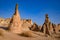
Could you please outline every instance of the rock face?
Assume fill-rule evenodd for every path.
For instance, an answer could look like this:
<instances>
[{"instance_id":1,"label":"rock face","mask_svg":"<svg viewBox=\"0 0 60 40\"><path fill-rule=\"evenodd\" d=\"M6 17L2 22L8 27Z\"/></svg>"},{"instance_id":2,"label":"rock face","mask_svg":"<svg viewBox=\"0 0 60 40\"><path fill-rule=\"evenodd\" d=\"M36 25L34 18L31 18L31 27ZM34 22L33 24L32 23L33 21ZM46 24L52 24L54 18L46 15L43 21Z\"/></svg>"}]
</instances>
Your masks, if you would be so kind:
<instances>
[{"instance_id":1,"label":"rock face","mask_svg":"<svg viewBox=\"0 0 60 40\"><path fill-rule=\"evenodd\" d=\"M60 24L58 24L58 30L60 33Z\"/></svg>"},{"instance_id":2,"label":"rock face","mask_svg":"<svg viewBox=\"0 0 60 40\"><path fill-rule=\"evenodd\" d=\"M39 27L38 26L35 22L30 28L30 30L35 31L39 31Z\"/></svg>"},{"instance_id":3,"label":"rock face","mask_svg":"<svg viewBox=\"0 0 60 40\"><path fill-rule=\"evenodd\" d=\"M55 29L56 33L60 32L60 24L56 24L58 25L54 25L56 26Z\"/></svg>"},{"instance_id":4,"label":"rock face","mask_svg":"<svg viewBox=\"0 0 60 40\"><path fill-rule=\"evenodd\" d=\"M36 23L33 24L31 19L22 19L20 18L19 11L18 11L18 4L16 4L15 12L14 15L12 16L12 18L7 18L8 19L0 18L0 26L6 26L7 27L7 31L9 29L10 33L16 33L16 34L19 34L24 36L28 36L28 37L37 37L37 36L49 36L50 35L53 34L54 36L56 35L54 33L60 32L60 24L56 25L50 22L49 17L48 17L48 14L46 14L46 16L45 16L45 21L44 24L42 26L39 26ZM45 34L48 34L48 35L45 35ZM38 33L37 31L39 31ZM3 28L4 29L5 27ZM42 32L44 32L42 33ZM0 27L1 28L1 27ZM41 32L40 31L41 31ZM60 36L59 37L60 37Z\"/></svg>"},{"instance_id":5,"label":"rock face","mask_svg":"<svg viewBox=\"0 0 60 40\"><path fill-rule=\"evenodd\" d=\"M49 35L51 34L52 31L53 33L53 29L52 24L49 19L48 14L46 14L45 19L45 21L41 29L42 32Z\"/></svg>"},{"instance_id":6,"label":"rock face","mask_svg":"<svg viewBox=\"0 0 60 40\"><path fill-rule=\"evenodd\" d=\"M8 27L8 26L10 22L10 19L12 18L5 18L7 19L1 18L0 19L0 27Z\"/></svg>"},{"instance_id":7,"label":"rock face","mask_svg":"<svg viewBox=\"0 0 60 40\"><path fill-rule=\"evenodd\" d=\"M22 20L23 24L21 25L27 24L25 26L31 27L32 23L33 24L31 19L25 19L27 20L24 19Z\"/></svg>"},{"instance_id":8,"label":"rock face","mask_svg":"<svg viewBox=\"0 0 60 40\"><path fill-rule=\"evenodd\" d=\"M21 31L21 24L22 24L21 20L18 9L18 4L16 4L15 12L12 18L11 19L9 26L9 30L14 33L20 33Z\"/></svg>"},{"instance_id":9,"label":"rock face","mask_svg":"<svg viewBox=\"0 0 60 40\"><path fill-rule=\"evenodd\" d=\"M22 20L20 17L18 10L18 5L16 4L15 12L12 18L11 19L9 26L10 27L8 27L10 32L14 33L21 34L27 31L30 31L29 28L32 24L32 21L30 20Z\"/></svg>"}]
</instances>

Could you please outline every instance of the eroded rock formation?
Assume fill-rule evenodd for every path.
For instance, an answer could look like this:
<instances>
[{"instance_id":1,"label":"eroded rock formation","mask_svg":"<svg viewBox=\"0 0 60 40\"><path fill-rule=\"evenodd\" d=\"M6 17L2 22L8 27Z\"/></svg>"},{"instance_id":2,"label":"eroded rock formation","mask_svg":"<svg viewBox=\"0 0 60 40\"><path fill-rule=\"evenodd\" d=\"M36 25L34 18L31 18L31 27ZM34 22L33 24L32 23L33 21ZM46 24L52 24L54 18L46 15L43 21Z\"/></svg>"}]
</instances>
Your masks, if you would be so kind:
<instances>
[{"instance_id":1,"label":"eroded rock formation","mask_svg":"<svg viewBox=\"0 0 60 40\"><path fill-rule=\"evenodd\" d=\"M32 31L29 30L29 26L30 27L32 23L31 24L31 20L21 20L18 10L18 5L16 3L16 7L15 12L12 18L11 19L9 26L9 31L13 33L19 34L22 35L20 34L25 34L29 36L28 34L32 34L30 35L31 37L33 33L29 33Z\"/></svg>"},{"instance_id":2,"label":"eroded rock formation","mask_svg":"<svg viewBox=\"0 0 60 40\"><path fill-rule=\"evenodd\" d=\"M12 18L5 18L7 19L1 18L0 19L0 27L8 27L8 26L10 22L10 19Z\"/></svg>"},{"instance_id":3,"label":"eroded rock formation","mask_svg":"<svg viewBox=\"0 0 60 40\"><path fill-rule=\"evenodd\" d=\"M45 19L45 21L41 29L42 32L49 35L53 32L53 29L52 24L49 19L48 14L46 14Z\"/></svg>"},{"instance_id":4,"label":"eroded rock formation","mask_svg":"<svg viewBox=\"0 0 60 40\"><path fill-rule=\"evenodd\" d=\"M11 19L9 26L9 30L14 33L20 33L21 31L21 24L22 24L21 20L18 9L18 4L16 4L15 12Z\"/></svg>"},{"instance_id":5,"label":"eroded rock formation","mask_svg":"<svg viewBox=\"0 0 60 40\"><path fill-rule=\"evenodd\" d=\"M36 23L32 23L34 24L30 27L30 30L35 31L39 31L39 27L38 26Z\"/></svg>"},{"instance_id":6,"label":"eroded rock formation","mask_svg":"<svg viewBox=\"0 0 60 40\"><path fill-rule=\"evenodd\" d=\"M36 23L32 23L32 20L30 19L21 19L18 9L18 4L16 4L15 12L13 16L11 17L13 18L6 18L8 19L0 18L0 26L7 26L10 32L22 35L34 37L41 36L41 35L45 36L45 34L52 35L50 34L60 32L60 24L56 25L56 24L50 22L48 15L49 14L46 14L45 19L45 21L43 25L42 26L42 27L37 25ZM41 32L40 33L40 31L41 31ZM43 33L42 34L42 32L43 32Z\"/></svg>"}]
</instances>

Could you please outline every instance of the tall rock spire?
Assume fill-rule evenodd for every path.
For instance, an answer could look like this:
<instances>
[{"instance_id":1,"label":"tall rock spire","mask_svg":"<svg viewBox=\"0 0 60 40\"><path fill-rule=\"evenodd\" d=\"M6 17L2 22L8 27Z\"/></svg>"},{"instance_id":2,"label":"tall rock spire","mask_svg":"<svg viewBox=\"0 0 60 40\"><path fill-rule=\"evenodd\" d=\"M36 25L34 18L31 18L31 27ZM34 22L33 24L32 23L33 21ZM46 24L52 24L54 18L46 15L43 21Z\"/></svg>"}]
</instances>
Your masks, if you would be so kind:
<instances>
[{"instance_id":1,"label":"tall rock spire","mask_svg":"<svg viewBox=\"0 0 60 40\"><path fill-rule=\"evenodd\" d=\"M18 4L16 4L15 11L14 15L20 16L19 17L21 20L20 15L18 9Z\"/></svg>"},{"instance_id":2,"label":"tall rock spire","mask_svg":"<svg viewBox=\"0 0 60 40\"><path fill-rule=\"evenodd\" d=\"M18 4L16 4L15 12L11 19L9 26L9 30L10 32L20 34L25 32L26 31L30 31L28 27L29 26L27 21L25 24L20 18L20 16L18 10Z\"/></svg>"},{"instance_id":3,"label":"tall rock spire","mask_svg":"<svg viewBox=\"0 0 60 40\"><path fill-rule=\"evenodd\" d=\"M49 23L50 21L47 13L45 16L45 23Z\"/></svg>"},{"instance_id":4,"label":"tall rock spire","mask_svg":"<svg viewBox=\"0 0 60 40\"><path fill-rule=\"evenodd\" d=\"M46 14L45 17L45 21L42 27L41 31L45 33L46 34L51 35L51 32L53 32L53 29L52 24L49 19L48 14Z\"/></svg>"},{"instance_id":5,"label":"tall rock spire","mask_svg":"<svg viewBox=\"0 0 60 40\"><path fill-rule=\"evenodd\" d=\"M20 16L18 10L18 4L16 4L15 12L11 19L9 26L9 30L14 33L20 33L21 31L21 23Z\"/></svg>"}]
</instances>

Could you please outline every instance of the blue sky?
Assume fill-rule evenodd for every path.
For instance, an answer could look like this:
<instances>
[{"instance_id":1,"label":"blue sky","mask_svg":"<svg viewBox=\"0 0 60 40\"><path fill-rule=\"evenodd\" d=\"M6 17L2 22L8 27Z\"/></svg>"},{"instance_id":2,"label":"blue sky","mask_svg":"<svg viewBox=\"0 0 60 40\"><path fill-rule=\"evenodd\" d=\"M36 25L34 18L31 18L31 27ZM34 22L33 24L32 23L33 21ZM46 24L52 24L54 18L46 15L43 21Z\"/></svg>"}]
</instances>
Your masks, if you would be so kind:
<instances>
[{"instance_id":1,"label":"blue sky","mask_svg":"<svg viewBox=\"0 0 60 40\"><path fill-rule=\"evenodd\" d=\"M7 18L12 17L13 13L14 14L16 2L17 4L18 2L20 15L22 19L32 19L32 21L37 23L38 25L42 25L44 23L45 19L45 14L47 13L48 14L51 21L51 22L56 24L60 23L60 0L0 0L0 17Z\"/></svg>"}]
</instances>

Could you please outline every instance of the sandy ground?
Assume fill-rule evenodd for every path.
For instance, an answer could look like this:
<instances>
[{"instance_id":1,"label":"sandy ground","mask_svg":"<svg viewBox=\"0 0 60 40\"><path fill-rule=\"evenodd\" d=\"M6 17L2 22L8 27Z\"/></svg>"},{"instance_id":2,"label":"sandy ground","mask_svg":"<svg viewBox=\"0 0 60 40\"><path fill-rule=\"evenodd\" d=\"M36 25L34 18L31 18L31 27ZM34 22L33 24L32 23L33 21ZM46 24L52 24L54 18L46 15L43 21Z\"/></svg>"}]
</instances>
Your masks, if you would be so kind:
<instances>
[{"instance_id":1,"label":"sandy ground","mask_svg":"<svg viewBox=\"0 0 60 40\"><path fill-rule=\"evenodd\" d=\"M52 37L48 36L50 37L40 36L40 35L36 37L24 37L10 32L8 32L2 29L0 29L0 40L60 40L60 38L56 38Z\"/></svg>"}]
</instances>

